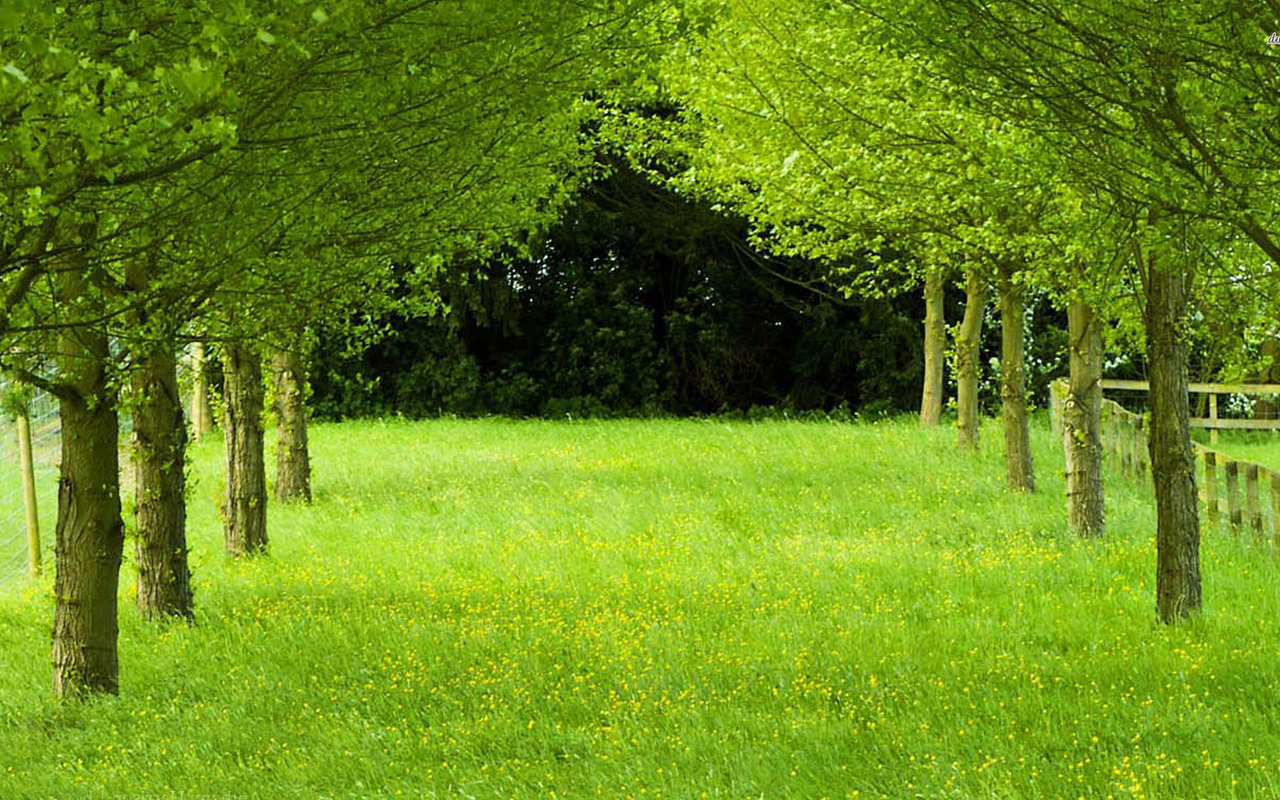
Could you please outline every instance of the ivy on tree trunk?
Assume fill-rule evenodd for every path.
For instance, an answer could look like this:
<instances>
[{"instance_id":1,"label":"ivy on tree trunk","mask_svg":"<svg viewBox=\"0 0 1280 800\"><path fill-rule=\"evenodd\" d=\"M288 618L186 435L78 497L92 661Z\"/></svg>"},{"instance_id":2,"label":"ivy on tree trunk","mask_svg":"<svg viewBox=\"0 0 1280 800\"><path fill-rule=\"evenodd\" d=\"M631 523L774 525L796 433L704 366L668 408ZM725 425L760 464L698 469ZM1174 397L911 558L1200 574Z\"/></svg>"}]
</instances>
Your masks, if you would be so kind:
<instances>
[{"instance_id":1,"label":"ivy on tree trunk","mask_svg":"<svg viewBox=\"0 0 1280 800\"><path fill-rule=\"evenodd\" d=\"M260 356L246 343L237 342L226 346L223 366L224 376L225 412L224 425L227 472L225 501L223 507L226 552L234 558L266 553L268 544L266 525L266 487L262 417L264 398Z\"/></svg>"},{"instance_id":2,"label":"ivy on tree trunk","mask_svg":"<svg viewBox=\"0 0 1280 800\"><path fill-rule=\"evenodd\" d=\"M1200 534L1193 451L1190 443L1187 362L1187 344L1180 330L1186 309L1190 270L1165 262L1148 252L1144 269L1146 309L1145 317L1150 387L1151 423L1149 446L1157 510L1157 564L1156 587L1157 610L1161 622L1171 623L1198 612L1202 602L1199 556Z\"/></svg>"},{"instance_id":3,"label":"ivy on tree trunk","mask_svg":"<svg viewBox=\"0 0 1280 800\"><path fill-rule=\"evenodd\" d=\"M124 537L119 490L118 425L115 396L105 367L110 357L107 336L88 330L70 330L61 335L65 386L60 395L61 457L56 534L55 616L52 641L54 691L61 696L78 697L97 692L118 693L117 596Z\"/></svg>"},{"instance_id":4,"label":"ivy on tree trunk","mask_svg":"<svg viewBox=\"0 0 1280 800\"><path fill-rule=\"evenodd\" d=\"M140 355L132 381L133 393L137 403L134 412L135 517L137 529L137 559L138 571L137 604L144 617L156 619L168 617L192 619L193 603L186 538L185 463L187 436L178 386L174 348L172 341L153 345Z\"/></svg>"},{"instance_id":5,"label":"ivy on tree trunk","mask_svg":"<svg viewBox=\"0 0 1280 800\"><path fill-rule=\"evenodd\" d=\"M302 359L295 351L279 350L272 355L272 369L274 376L274 394L277 425L277 466L275 496L282 502L311 502L310 470L305 399L306 374Z\"/></svg>"},{"instance_id":6,"label":"ivy on tree trunk","mask_svg":"<svg viewBox=\"0 0 1280 800\"><path fill-rule=\"evenodd\" d=\"M1063 411L1063 434L1066 459L1066 479L1068 526L1072 533L1083 538L1101 537L1105 531L1105 512L1102 473L1101 412L1102 346L1100 321L1090 306L1078 300L1070 300L1068 306L1069 365L1068 389Z\"/></svg>"},{"instance_id":7,"label":"ivy on tree trunk","mask_svg":"<svg viewBox=\"0 0 1280 800\"><path fill-rule=\"evenodd\" d=\"M1004 432L1006 474L1009 487L1021 491L1034 491L1035 484L1026 394L1025 341L1024 321L1025 301L1025 288L1013 279L1014 269L1012 264L1002 262L999 272L999 284L1002 344L1000 368L1001 382L1002 419Z\"/></svg>"}]
</instances>

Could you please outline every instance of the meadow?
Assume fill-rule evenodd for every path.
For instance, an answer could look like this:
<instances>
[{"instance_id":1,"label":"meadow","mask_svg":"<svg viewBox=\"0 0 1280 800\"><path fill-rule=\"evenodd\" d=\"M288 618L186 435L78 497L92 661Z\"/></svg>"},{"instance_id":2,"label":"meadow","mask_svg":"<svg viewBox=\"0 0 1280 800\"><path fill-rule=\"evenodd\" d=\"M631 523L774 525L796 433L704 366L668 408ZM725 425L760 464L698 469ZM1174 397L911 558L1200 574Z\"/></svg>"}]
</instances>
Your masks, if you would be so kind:
<instances>
[{"instance_id":1,"label":"meadow","mask_svg":"<svg viewBox=\"0 0 1280 800\"><path fill-rule=\"evenodd\" d=\"M1280 432L1262 431L1221 431L1217 444L1211 444L1208 431L1194 430L1192 437L1194 441L1224 453L1233 458L1250 461L1280 472Z\"/></svg>"},{"instance_id":2,"label":"meadow","mask_svg":"<svg viewBox=\"0 0 1280 800\"><path fill-rule=\"evenodd\" d=\"M158 626L139 620L122 585L121 695L80 704L57 702L48 687L52 579L0 586L0 798L111 798L123 796L344 799L409 797L936 798L1275 797L1280 791L1280 571L1266 544L1219 529L1204 531L1205 613L1190 624L1166 630L1153 622L1154 510L1150 493L1114 475L1108 480L1109 530L1103 541L1074 541L1065 531L1061 452L1044 426L1034 430L1040 491L1027 497L1005 490L998 427L987 425L979 454L957 453L951 428L922 431L911 420L865 423L678 421L445 421L321 424L312 430L316 501L311 507L270 508L271 556L243 564L223 558L218 517L221 442L206 439L194 451L190 530L199 612L195 626Z\"/></svg>"}]
</instances>

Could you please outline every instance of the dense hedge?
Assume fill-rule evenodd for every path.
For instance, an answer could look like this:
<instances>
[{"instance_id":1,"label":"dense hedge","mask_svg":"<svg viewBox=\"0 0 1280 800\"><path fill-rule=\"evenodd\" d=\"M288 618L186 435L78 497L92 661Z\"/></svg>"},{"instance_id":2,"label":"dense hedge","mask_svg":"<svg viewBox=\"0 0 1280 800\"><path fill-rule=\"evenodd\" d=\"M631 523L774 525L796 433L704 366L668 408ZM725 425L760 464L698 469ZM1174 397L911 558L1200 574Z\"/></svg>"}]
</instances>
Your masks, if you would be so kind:
<instances>
[{"instance_id":1,"label":"dense hedge","mask_svg":"<svg viewBox=\"0 0 1280 800\"><path fill-rule=\"evenodd\" d=\"M386 334L352 347L351 320L338 320L321 332L313 369L313 410L318 416L331 418L396 413L417 417L443 413L572 416L715 413L765 407L795 412L849 409L868 416L917 407L920 382L922 301L914 288L885 300L843 299L829 268L807 262L770 260L749 247L745 223L656 187L621 165L606 178L588 187L560 225L536 249L536 257L457 267L442 276L440 288L450 308L435 317L410 319L394 315L358 327ZM1053 318L1046 315L1030 348L1033 378L1055 366L1064 344ZM949 298L949 320L960 318L959 292ZM983 347L994 357L999 335L991 335Z\"/></svg>"}]
</instances>

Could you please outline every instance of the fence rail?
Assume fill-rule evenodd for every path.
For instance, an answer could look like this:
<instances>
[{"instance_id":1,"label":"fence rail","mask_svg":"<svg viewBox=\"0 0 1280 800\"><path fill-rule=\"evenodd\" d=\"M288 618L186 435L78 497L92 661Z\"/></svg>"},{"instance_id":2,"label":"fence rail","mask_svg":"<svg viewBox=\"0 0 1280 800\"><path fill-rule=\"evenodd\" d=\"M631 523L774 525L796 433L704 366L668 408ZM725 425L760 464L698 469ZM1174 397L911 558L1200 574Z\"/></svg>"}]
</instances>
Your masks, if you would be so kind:
<instances>
[{"instance_id":1,"label":"fence rail","mask_svg":"<svg viewBox=\"0 0 1280 800\"><path fill-rule=\"evenodd\" d=\"M1148 450L1144 417L1128 410L1115 401L1104 398L1102 410L1102 436L1105 452L1124 475L1144 482L1150 471L1150 458Z\"/></svg>"},{"instance_id":2,"label":"fence rail","mask_svg":"<svg viewBox=\"0 0 1280 800\"><path fill-rule=\"evenodd\" d=\"M1192 417L1189 422L1192 427L1216 431L1222 429L1249 430L1280 430L1280 418L1225 418L1219 416L1219 395L1269 396L1280 398L1280 384L1220 383L1189 383L1188 393L1208 395L1208 417ZM1102 379L1103 391L1110 390L1144 392L1149 392L1149 381L1117 379Z\"/></svg>"}]
</instances>

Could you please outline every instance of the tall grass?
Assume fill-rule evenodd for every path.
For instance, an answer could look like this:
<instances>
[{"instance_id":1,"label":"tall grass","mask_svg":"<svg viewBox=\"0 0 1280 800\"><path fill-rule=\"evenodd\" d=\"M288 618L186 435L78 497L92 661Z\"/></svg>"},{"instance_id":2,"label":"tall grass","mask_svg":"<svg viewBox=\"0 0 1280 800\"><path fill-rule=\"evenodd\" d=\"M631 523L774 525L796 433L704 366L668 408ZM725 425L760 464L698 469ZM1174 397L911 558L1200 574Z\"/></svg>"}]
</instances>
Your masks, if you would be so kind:
<instances>
[{"instance_id":1,"label":"tall grass","mask_svg":"<svg viewBox=\"0 0 1280 800\"><path fill-rule=\"evenodd\" d=\"M956 453L953 430L920 431L913 423L442 422L326 424L313 430L316 500L312 507L270 508L272 557L236 565L222 557L216 506L220 449L215 440L196 449L191 527L199 619L195 627L144 624L125 602L121 629L122 694L81 705L57 703L49 693L50 583L8 589L0 599L0 798L98 798L175 793L256 798L524 797L965 797L1273 797L1280 789L1280 571L1262 545L1218 531L1205 531L1206 611L1200 620L1171 630L1153 623L1154 516L1150 494L1118 479L1109 483L1108 538L1084 543L1065 536L1061 456L1045 430L1035 431L1040 492L1028 497L1004 489L997 429L987 428L978 455Z\"/></svg>"},{"instance_id":2,"label":"tall grass","mask_svg":"<svg viewBox=\"0 0 1280 800\"><path fill-rule=\"evenodd\" d=\"M1280 472L1280 433L1269 431L1241 431L1229 430L1220 432L1218 443L1210 445L1209 431L1197 430L1192 432L1194 440L1234 458L1248 460Z\"/></svg>"}]
</instances>

